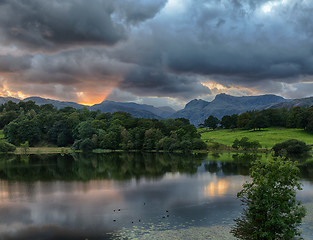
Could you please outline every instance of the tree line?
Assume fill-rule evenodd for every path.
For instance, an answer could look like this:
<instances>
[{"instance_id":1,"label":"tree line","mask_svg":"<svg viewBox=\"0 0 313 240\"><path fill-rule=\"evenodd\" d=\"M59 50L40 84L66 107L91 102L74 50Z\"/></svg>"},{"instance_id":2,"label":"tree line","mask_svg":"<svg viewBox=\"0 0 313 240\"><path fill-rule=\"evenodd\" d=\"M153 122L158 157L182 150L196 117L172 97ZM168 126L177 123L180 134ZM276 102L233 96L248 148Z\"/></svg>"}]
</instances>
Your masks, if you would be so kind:
<instances>
[{"instance_id":1,"label":"tree line","mask_svg":"<svg viewBox=\"0 0 313 240\"><path fill-rule=\"evenodd\" d=\"M125 112L105 113L98 111L91 111L86 108L78 109L67 107L59 110L55 108L51 104L37 105L33 101L15 103L10 101L0 106L0 129L4 129L5 136L10 143L19 146L27 141L30 146L57 146L62 147L71 146L76 149L85 150L91 150L96 148L118 150L116 149L131 150L159 150L172 151L179 150L188 151L194 149L205 149L206 145L200 138L200 134L197 133L196 127L190 124L189 120L184 118L159 120L155 119L136 118Z\"/></svg>"},{"instance_id":2,"label":"tree line","mask_svg":"<svg viewBox=\"0 0 313 240\"><path fill-rule=\"evenodd\" d=\"M212 115L205 119L204 123L199 126L203 127L207 127L215 129L219 126L226 129L230 129L239 128L248 130L251 129L258 129L270 127L301 128L313 134L313 106L307 107L301 107L297 106L290 109L285 108L273 109L269 109L249 111L240 114L226 115L220 120Z\"/></svg>"}]
</instances>

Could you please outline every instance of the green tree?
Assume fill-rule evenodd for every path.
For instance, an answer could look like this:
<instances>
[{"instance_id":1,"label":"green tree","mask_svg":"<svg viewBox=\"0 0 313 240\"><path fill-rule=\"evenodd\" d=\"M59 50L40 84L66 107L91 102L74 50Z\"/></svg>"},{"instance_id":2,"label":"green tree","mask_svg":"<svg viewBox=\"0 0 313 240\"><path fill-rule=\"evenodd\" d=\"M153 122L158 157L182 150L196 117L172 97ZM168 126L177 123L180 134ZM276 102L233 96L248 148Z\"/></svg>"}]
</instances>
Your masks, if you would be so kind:
<instances>
[{"instance_id":1,"label":"green tree","mask_svg":"<svg viewBox=\"0 0 313 240\"><path fill-rule=\"evenodd\" d=\"M90 121L83 121L78 124L74 131L74 137L78 139L82 139L91 138L93 134L97 133L95 127L94 129Z\"/></svg>"},{"instance_id":2,"label":"green tree","mask_svg":"<svg viewBox=\"0 0 313 240\"><path fill-rule=\"evenodd\" d=\"M257 112L254 116L250 122L250 128L261 130L261 128L266 128L270 126L269 124L269 120L268 116L265 115L265 112Z\"/></svg>"},{"instance_id":3,"label":"green tree","mask_svg":"<svg viewBox=\"0 0 313 240\"><path fill-rule=\"evenodd\" d=\"M245 207L242 216L234 220L236 223L231 232L234 236L240 239L253 240L257 240L280 239L285 240L294 239L294 237L300 235L298 228L301 223L302 219L305 215L305 208L296 199L296 190L301 190L301 185L299 182L299 171L294 162L288 160L276 159L272 159L265 162L257 159L252 165L250 172L252 182L243 184L243 189L236 195L240 199Z\"/></svg>"},{"instance_id":4,"label":"green tree","mask_svg":"<svg viewBox=\"0 0 313 240\"><path fill-rule=\"evenodd\" d=\"M251 117L249 113L247 112L240 114L237 119L237 127L240 128L248 129L249 128L250 120L251 122Z\"/></svg>"},{"instance_id":5,"label":"green tree","mask_svg":"<svg viewBox=\"0 0 313 240\"><path fill-rule=\"evenodd\" d=\"M204 125L204 126L210 128L215 129L220 122L218 119L219 118L217 118L212 115L210 115L206 120L205 118Z\"/></svg>"},{"instance_id":6,"label":"green tree","mask_svg":"<svg viewBox=\"0 0 313 240\"><path fill-rule=\"evenodd\" d=\"M34 146L34 144L38 143L41 139L41 132L39 126L39 124L34 120L28 120L26 119L19 123L18 130L18 138L20 138L22 143L23 142L28 141L30 145L30 146Z\"/></svg>"},{"instance_id":7,"label":"green tree","mask_svg":"<svg viewBox=\"0 0 313 240\"><path fill-rule=\"evenodd\" d=\"M232 128L232 129L237 127L237 123L238 115L236 114L232 114L234 115L229 116L231 115L226 115L222 117L222 119L220 123L223 128L228 129Z\"/></svg>"},{"instance_id":8,"label":"green tree","mask_svg":"<svg viewBox=\"0 0 313 240\"><path fill-rule=\"evenodd\" d=\"M82 140L80 144L80 150L82 150L84 152L92 151L94 148L94 144L92 140L88 138L87 138L83 140Z\"/></svg>"},{"instance_id":9,"label":"green tree","mask_svg":"<svg viewBox=\"0 0 313 240\"><path fill-rule=\"evenodd\" d=\"M160 130L159 129L155 129L151 128L147 130L146 129L145 134L143 148L146 150L152 150L156 149L156 146L159 141L163 136Z\"/></svg>"},{"instance_id":10,"label":"green tree","mask_svg":"<svg viewBox=\"0 0 313 240\"><path fill-rule=\"evenodd\" d=\"M6 152L4 153L10 152L14 152L16 148L15 145L9 143L5 141L0 141L0 152Z\"/></svg>"},{"instance_id":11,"label":"green tree","mask_svg":"<svg viewBox=\"0 0 313 240\"><path fill-rule=\"evenodd\" d=\"M204 141L198 138L194 138L192 142L192 149L195 150L202 150L207 149L208 146L207 145Z\"/></svg>"}]
</instances>

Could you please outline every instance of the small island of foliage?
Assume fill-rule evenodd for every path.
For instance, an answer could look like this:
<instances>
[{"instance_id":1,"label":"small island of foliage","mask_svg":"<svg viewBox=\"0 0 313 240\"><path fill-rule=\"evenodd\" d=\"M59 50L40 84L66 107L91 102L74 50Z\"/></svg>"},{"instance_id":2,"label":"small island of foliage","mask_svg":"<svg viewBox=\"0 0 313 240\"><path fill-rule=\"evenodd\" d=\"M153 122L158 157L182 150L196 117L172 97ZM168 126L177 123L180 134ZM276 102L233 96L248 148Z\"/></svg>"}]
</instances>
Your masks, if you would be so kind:
<instances>
[{"instance_id":1,"label":"small island of foliage","mask_svg":"<svg viewBox=\"0 0 313 240\"><path fill-rule=\"evenodd\" d=\"M31 146L51 146L66 147L71 146L77 150L109 149L112 150L142 150L149 151L153 150L174 151L185 151L206 149L206 144L202 141L198 132L195 126L190 124L189 120L184 118L163 120L136 118L125 112L105 113L98 111L91 111L86 108L78 109L67 107L59 110L55 108L51 104L37 105L33 101L15 103L11 101L0 106L0 129L4 128L4 133L8 142L17 146L27 143Z\"/></svg>"}]
</instances>

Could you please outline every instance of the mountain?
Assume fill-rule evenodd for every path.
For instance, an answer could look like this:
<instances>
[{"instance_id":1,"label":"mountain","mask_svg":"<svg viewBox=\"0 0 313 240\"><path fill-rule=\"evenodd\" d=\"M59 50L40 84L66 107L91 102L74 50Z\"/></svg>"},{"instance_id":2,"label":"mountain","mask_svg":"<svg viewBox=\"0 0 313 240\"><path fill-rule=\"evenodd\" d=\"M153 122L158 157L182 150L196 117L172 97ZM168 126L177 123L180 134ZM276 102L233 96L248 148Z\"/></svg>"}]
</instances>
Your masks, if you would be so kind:
<instances>
[{"instance_id":1,"label":"mountain","mask_svg":"<svg viewBox=\"0 0 313 240\"><path fill-rule=\"evenodd\" d=\"M208 102L203 100L193 100L186 104L185 108L175 113L170 116L172 118L179 118L181 117L189 119L191 123L197 126L205 120L208 116L212 115L220 119L225 115L239 114L251 110L258 110L271 107L276 104L289 101L281 97L274 95L248 96L239 97L231 96L223 93L216 96L212 102Z\"/></svg>"},{"instance_id":2,"label":"mountain","mask_svg":"<svg viewBox=\"0 0 313 240\"><path fill-rule=\"evenodd\" d=\"M275 95L248 96L238 97L232 96L225 94L218 94L214 100L210 102L199 99L193 100L186 104L185 108L176 112L175 110L169 107L155 107L150 105L133 103L134 102L118 102L105 100L102 103L96 104L90 107L73 102L68 102L42 98L38 97L33 97L27 98L21 101L34 101L37 105L50 104L59 109L66 107L72 107L78 109L85 107L94 111L100 110L102 112L111 112L122 111L130 113L133 117L162 119L167 118L179 118L181 117L189 119L191 123L197 126L201 123L203 123L206 118L211 115L218 117L220 119L225 115L239 114L251 110L258 110L270 108L279 108L283 107L290 108L296 106L301 106L301 107L313 105L313 97L292 100L283 98ZM0 105L9 101L18 102L22 100L10 97L0 97Z\"/></svg>"},{"instance_id":3,"label":"mountain","mask_svg":"<svg viewBox=\"0 0 313 240\"><path fill-rule=\"evenodd\" d=\"M102 103L91 106L90 109L94 111L99 110L102 112L110 112L112 113L118 111L122 111L130 113L133 117L154 118L158 119L165 118L169 117L171 115L176 111L169 107L160 107L158 108L150 105L133 103L134 102L122 102L108 101L106 100L102 102Z\"/></svg>"},{"instance_id":4,"label":"mountain","mask_svg":"<svg viewBox=\"0 0 313 240\"><path fill-rule=\"evenodd\" d=\"M58 100L47 99L39 97L30 97L22 100L22 101L26 102L27 101L32 101L36 103L37 105L52 104L55 108L60 109L67 107L72 107L76 109L81 109L88 106L83 105L73 102L58 101Z\"/></svg>"},{"instance_id":5,"label":"mountain","mask_svg":"<svg viewBox=\"0 0 313 240\"><path fill-rule=\"evenodd\" d=\"M103 112L108 112L112 113L118 111L122 111L130 113L133 117L150 118L150 119L155 118L157 119L166 118L174 113L176 111L168 107L163 107L157 108L153 106L144 104L140 104L129 102L125 102L103 101L102 103L91 106L90 107L73 102L67 102L48 99L37 97L30 97L23 100L24 101L33 101L39 105L47 104L51 104L58 109L68 107L72 107L78 109L82 109L84 106L93 111L101 110L99 111Z\"/></svg>"},{"instance_id":6,"label":"mountain","mask_svg":"<svg viewBox=\"0 0 313 240\"><path fill-rule=\"evenodd\" d=\"M99 110L102 112L108 112L112 113L118 111L122 111L130 113L134 117L156 119L161 119L166 118L173 114L175 110L171 108L166 106L162 107L155 107L151 105L133 103L131 102L125 102L103 101L102 103L93 105L91 107L80 104L73 102L68 102L49 99L38 97L31 97L20 100L15 98L7 97L0 97L0 105L5 103L11 101L18 103L20 101L34 101L37 105L52 104L55 108L59 109L67 107L72 107L76 109L82 109L84 106L91 110L95 111Z\"/></svg>"},{"instance_id":7,"label":"mountain","mask_svg":"<svg viewBox=\"0 0 313 240\"><path fill-rule=\"evenodd\" d=\"M288 109L291 108L298 106L303 107L312 106L313 104L313 97L310 97L306 98L290 100L286 102L282 102L274 105L269 108L282 108L284 107Z\"/></svg>"},{"instance_id":8,"label":"mountain","mask_svg":"<svg viewBox=\"0 0 313 240\"><path fill-rule=\"evenodd\" d=\"M19 99L11 97L0 97L0 105L8 102L9 101L15 102L16 103L20 101Z\"/></svg>"}]
</instances>

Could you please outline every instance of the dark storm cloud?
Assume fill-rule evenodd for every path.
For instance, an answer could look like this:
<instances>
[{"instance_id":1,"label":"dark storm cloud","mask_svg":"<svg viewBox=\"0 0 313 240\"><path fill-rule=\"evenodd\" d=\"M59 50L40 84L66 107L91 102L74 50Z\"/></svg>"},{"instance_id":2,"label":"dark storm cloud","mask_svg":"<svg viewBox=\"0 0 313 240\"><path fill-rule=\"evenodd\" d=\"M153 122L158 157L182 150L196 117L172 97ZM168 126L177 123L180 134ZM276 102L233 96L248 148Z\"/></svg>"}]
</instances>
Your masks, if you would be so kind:
<instances>
[{"instance_id":1,"label":"dark storm cloud","mask_svg":"<svg viewBox=\"0 0 313 240\"><path fill-rule=\"evenodd\" d=\"M261 91L269 91L269 85L276 94L287 92L281 83L298 84L309 82L313 73L313 25L311 21L313 1L279 0L187 0L183 1L149 0L95 0L91 1L75 0L53 0L49 1L33 0L24 1L12 0L0 0L0 43L6 47L13 46L17 48L18 56L4 55L0 56L0 71L5 72L19 71L20 75L11 78L9 83L14 82L16 87L22 83L30 84L21 88L48 92L48 86L55 84L62 85L62 95L65 90L74 93L86 85L117 87L122 91L140 96L174 97L186 100L210 93L210 90L200 83L206 81L217 82L227 87L246 87ZM29 52L34 55L28 57Z\"/></svg>"},{"instance_id":2,"label":"dark storm cloud","mask_svg":"<svg viewBox=\"0 0 313 240\"><path fill-rule=\"evenodd\" d=\"M36 83L61 83L67 85L74 84L83 81L83 79L101 79L99 83L104 83L109 84L106 80L110 81L106 77L122 76L120 75L127 71L127 64L116 62L107 58L104 52L93 49L80 49L76 50L64 51L52 54L37 54L33 55L31 68L21 76L21 81L29 80L29 82Z\"/></svg>"},{"instance_id":3,"label":"dark storm cloud","mask_svg":"<svg viewBox=\"0 0 313 240\"><path fill-rule=\"evenodd\" d=\"M73 45L82 45L91 44L112 45L122 40L127 40L127 31L121 22L124 18L126 22L135 23L151 18L164 6L165 2L160 0L155 2L143 1L137 2L133 0L122 1L110 0L95 0L91 1L77 0L74 1L70 0L51 0L47 1L35 0L22 1L16 0L3 0L0 4L0 24L1 40L7 44L14 44L35 50L53 50L66 47L73 47Z\"/></svg>"},{"instance_id":4,"label":"dark storm cloud","mask_svg":"<svg viewBox=\"0 0 313 240\"><path fill-rule=\"evenodd\" d=\"M197 96L203 94L210 94L210 90L202 85L193 77L187 76L183 76L167 73L166 73L161 70L150 68L135 68L124 79L119 86L119 88L141 96L155 96L162 97L166 96L185 99L189 99Z\"/></svg>"},{"instance_id":5,"label":"dark storm cloud","mask_svg":"<svg viewBox=\"0 0 313 240\"><path fill-rule=\"evenodd\" d=\"M164 16L160 19L147 24L146 28L141 31L139 36L132 37L127 45L123 46L115 52L115 57L122 61L136 63L142 66L159 68L163 67L174 73L185 74L199 74L216 80L223 84L239 84L247 86L259 86L268 81L278 81L296 82L299 76L313 74L313 47L312 28L310 10L313 6L303 1L288 1L284 3L280 1L238 1L234 0L224 1L206 1L201 0L189 2L184 13L173 18ZM149 84L147 80L139 85ZM149 29L149 35L145 34L146 29Z\"/></svg>"},{"instance_id":6,"label":"dark storm cloud","mask_svg":"<svg viewBox=\"0 0 313 240\"><path fill-rule=\"evenodd\" d=\"M20 71L29 69L31 66L31 56L27 55L21 56L3 55L0 55L0 73L7 72L18 72Z\"/></svg>"}]
</instances>

